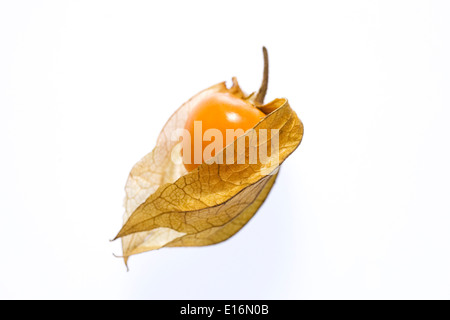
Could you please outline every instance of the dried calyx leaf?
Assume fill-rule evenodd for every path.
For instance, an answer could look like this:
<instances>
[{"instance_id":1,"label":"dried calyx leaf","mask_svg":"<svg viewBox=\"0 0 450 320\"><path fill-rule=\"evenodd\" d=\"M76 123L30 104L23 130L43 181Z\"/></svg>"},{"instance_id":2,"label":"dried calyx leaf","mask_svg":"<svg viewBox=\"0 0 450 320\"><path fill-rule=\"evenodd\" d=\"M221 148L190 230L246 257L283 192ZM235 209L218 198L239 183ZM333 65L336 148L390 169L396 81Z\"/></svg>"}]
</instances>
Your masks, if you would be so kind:
<instances>
[{"instance_id":1,"label":"dried calyx leaf","mask_svg":"<svg viewBox=\"0 0 450 320\"><path fill-rule=\"evenodd\" d=\"M147 251L166 247L211 245L226 240L240 230L253 216L265 200L276 179L279 166L300 144L303 134L303 125L286 99L277 99L264 105L263 101L267 87L267 79L263 80L262 88L255 99L255 104L267 116L253 128L215 156L215 160L223 159L231 155L235 160L240 156L244 156L246 160L244 164L239 164L235 161L227 161L223 164L217 163L204 163L191 172L187 172L181 161L173 161L173 154L177 148L178 142L170 137L176 129L184 127L187 117L196 104L207 96L218 92L231 93L243 100L246 96L233 77L233 87L227 88L224 82L213 86L196 95L178 109L165 125L157 141L155 149L135 165L130 174L126 186L126 191L124 224L116 238L122 238L123 254L126 264L129 256ZM250 153L270 144L276 140L280 148L273 148L266 161L249 164ZM278 129L276 136L261 133L260 129ZM237 147L243 138L246 142L244 150ZM265 77L267 77L267 54L265 50Z\"/></svg>"}]
</instances>

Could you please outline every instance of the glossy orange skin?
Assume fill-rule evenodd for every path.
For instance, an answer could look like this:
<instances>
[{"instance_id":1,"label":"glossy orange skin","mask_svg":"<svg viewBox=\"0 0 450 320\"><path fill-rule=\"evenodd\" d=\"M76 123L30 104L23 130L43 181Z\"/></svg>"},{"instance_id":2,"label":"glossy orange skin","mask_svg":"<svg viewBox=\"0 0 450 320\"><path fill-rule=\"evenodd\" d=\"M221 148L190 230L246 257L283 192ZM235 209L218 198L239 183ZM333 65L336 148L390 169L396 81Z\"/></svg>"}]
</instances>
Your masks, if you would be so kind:
<instances>
[{"instance_id":1,"label":"glossy orange skin","mask_svg":"<svg viewBox=\"0 0 450 320\"><path fill-rule=\"evenodd\" d=\"M265 117L265 114L248 102L241 99L229 93L215 93L206 97L195 106L188 117L185 127L189 132L191 137L191 163L184 163L185 168L190 172L201 164L194 164L194 121L202 121L202 138L206 130L211 129L218 129L222 133L223 139L223 146L227 146L226 139L226 129L243 129L244 132L252 128L261 120ZM203 159L203 151L212 141L202 141L202 162L209 159Z\"/></svg>"}]
</instances>

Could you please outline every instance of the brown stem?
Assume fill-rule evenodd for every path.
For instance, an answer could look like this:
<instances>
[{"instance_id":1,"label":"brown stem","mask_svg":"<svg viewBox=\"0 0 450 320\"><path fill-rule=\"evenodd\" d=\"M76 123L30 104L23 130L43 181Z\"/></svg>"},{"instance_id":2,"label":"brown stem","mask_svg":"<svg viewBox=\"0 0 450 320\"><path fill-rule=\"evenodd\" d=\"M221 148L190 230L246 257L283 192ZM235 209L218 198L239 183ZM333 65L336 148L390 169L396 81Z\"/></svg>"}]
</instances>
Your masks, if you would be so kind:
<instances>
[{"instance_id":1,"label":"brown stem","mask_svg":"<svg viewBox=\"0 0 450 320\"><path fill-rule=\"evenodd\" d=\"M260 105L264 104L264 100L266 95L268 86L269 68L268 54L267 50L264 46L263 48L264 62L264 67L263 78L261 86L259 90L255 99L255 103Z\"/></svg>"}]
</instances>

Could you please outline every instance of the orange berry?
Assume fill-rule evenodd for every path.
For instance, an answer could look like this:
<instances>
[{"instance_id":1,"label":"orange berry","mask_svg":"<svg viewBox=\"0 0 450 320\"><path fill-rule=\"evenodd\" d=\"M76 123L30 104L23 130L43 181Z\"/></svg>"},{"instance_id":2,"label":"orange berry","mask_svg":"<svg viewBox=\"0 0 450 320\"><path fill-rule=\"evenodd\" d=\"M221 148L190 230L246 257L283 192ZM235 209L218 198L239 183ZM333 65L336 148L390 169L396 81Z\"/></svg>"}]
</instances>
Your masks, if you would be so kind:
<instances>
[{"instance_id":1,"label":"orange berry","mask_svg":"<svg viewBox=\"0 0 450 320\"><path fill-rule=\"evenodd\" d=\"M203 158L203 153L206 148L212 141L203 141L204 132L210 129L217 129L221 132L223 139L223 147L227 146L226 136L227 137L226 129L231 129L236 130L241 128L244 132L254 127L259 121L265 117L265 114L250 103L235 96L229 93L215 93L206 97L197 104L189 115L186 123L185 128L190 134L191 138L191 159L190 163L184 163L185 167L188 171L192 171L201 164L195 163L194 154L195 143L194 140L194 125L196 121L200 121L202 125L202 163L208 160ZM215 157L215 149L211 155Z\"/></svg>"}]
</instances>

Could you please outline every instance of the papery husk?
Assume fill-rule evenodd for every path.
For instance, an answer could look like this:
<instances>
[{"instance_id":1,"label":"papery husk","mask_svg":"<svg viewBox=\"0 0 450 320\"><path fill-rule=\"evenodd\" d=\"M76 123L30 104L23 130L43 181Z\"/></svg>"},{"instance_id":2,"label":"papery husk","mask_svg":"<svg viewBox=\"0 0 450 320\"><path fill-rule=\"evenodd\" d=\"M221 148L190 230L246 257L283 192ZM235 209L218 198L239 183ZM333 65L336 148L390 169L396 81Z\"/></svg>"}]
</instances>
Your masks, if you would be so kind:
<instances>
[{"instance_id":1,"label":"papery husk","mask_svg":"<svg viewBox=\"0 0 450 320\"><path fill-rule=\"evenodd\" d=\"M246 97L233 77L233 86L229 89L224 82L213 86L196 95L178 109L165 125L157 141L155 149L134 166L127 181L126 190L124 224L116 238L122 238L123 254L126 264L129 256L140 253L165 247L194 246L203 246L218 243L229 238L241 229L254 215L266 198L276 179L279 166L299 145L303 136L303 124L289 105L287 99L277 99L265 105L256 106L267 115L256 126L216 155L215 160L226 158L227 149L234 148L234 157L238 156L238 143L240 139L247 139L248 143L245 148L245 156L248 161L250 148L259 148L271 143L273 137L269 136L267 141L260 141L259 129L278 129L279 151L271 154L268 163L244 164L204 163L191 172L187 172L182 162L173 161L173 153L179 143L171 137L176 128L184 128L188 115L200 99L217 92L229 92L242 99Z\"/></svg>"}]
</instances>

